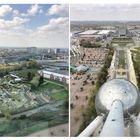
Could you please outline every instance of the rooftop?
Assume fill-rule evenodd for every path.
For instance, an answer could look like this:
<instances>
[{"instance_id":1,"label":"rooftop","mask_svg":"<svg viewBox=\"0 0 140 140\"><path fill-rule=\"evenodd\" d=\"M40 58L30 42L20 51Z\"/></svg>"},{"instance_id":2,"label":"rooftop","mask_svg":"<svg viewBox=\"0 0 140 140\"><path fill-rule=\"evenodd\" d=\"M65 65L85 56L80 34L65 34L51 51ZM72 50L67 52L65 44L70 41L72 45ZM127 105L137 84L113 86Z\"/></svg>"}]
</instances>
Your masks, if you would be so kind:
<instances>
[{"instance_id":1,"label":"rooftop","mask_svg":"<svg viewBox=\"0 0 140 140\"><path fill-rule=\"evenodd\" d=\"M99 34L107 34L112 30L103 30L99 31L98 35Z\"/></svg>"},{"instance_id":2,"label":"rooftop","mask_svg":"<svg viewBox=\"0 0 140 140\"><path fill-rule=\"evenodd\" d=\"M86 31L85 31L81 33L78 33L81 35L90 34L88 35L92 34L90 35L98 33L100 31L96 30L88 30Z\"/></svg>"}]
</instances>

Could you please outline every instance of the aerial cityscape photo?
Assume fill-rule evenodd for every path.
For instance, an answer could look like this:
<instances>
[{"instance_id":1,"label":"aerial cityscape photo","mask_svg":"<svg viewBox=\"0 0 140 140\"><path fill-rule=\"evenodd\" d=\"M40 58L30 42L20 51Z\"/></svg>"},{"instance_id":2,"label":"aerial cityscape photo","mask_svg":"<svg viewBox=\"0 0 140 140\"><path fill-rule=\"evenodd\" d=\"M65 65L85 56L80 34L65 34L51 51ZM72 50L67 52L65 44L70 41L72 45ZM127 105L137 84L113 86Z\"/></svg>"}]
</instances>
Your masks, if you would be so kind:
<instances>
[{"instance_id":1,"label":"aerial cityscape photo","mask_svg":"<svg viewBox=\"0 0 140 140\"><path fill-rule=\"evenodd\" d=\"M70 129L71 127L70 136L89 137L105 137L140 136L140 104L139 102L140 98L139 94L140 84L140 13L140 4L78 4L73 4L70 8L70 19L71 29L70 38L71 38L70 45L70 116Z\"/></svg>"},{"instance_id":2,"label":"aerial cityscape photo","mask_svg":"<svg viewBox=\"0 0 140 140\"><path fill-rule=\"evenodd\" d=\"M12 4L10 5L0 5L0 88L0 136L68 136L68 121L69 119L68 115L69 113L68 108L69 100L68 102L69 94L69 46L69 6L64 4L46 4L42 5L32 4Z\"/></svg>"}]
</instances>

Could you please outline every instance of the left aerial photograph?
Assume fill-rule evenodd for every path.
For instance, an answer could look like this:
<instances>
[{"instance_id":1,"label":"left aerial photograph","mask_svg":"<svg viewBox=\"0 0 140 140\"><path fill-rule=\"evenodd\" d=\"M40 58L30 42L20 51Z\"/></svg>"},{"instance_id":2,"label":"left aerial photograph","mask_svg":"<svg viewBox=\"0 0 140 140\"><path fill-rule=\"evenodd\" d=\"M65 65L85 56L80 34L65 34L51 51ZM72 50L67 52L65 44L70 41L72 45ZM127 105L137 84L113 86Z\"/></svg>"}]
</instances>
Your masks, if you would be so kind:
<instances>
[{"instance_id":1,"label":"left aerial photograph","mask_svg":"<svg viewBox=\"0 0 140 140\"><path fill-rule=\"evenodd\" d=\"M65 4L5 4L0 6L0 136L21 136L34 137L32 136L40 137L47 136L51 137L60 136L69 136L69 126L69 5Z\"/></svg>"}]
</instances>

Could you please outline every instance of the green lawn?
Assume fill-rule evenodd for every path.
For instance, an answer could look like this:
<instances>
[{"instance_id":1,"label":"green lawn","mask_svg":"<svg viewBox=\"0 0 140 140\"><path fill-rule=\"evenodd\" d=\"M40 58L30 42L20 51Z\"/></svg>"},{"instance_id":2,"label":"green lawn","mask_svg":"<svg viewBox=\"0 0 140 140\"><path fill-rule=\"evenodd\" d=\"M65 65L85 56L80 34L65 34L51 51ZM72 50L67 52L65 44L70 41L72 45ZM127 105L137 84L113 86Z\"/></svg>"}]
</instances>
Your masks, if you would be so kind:
<instances>
[{"instance_id":1,"label":"green lawn","mask_svg":"<svg viewBox=\"0 0 140 140\"><path fill-rule=\"evenodd\" d=\"M134 49L136 49L136 50L140 51L140 47L138 47Z\"/></svg>"},{"instance_id":2,"label":"green lawn","mask_svg":"<svg viewBox=\"0 0 140 140\"><path fill-rule=\"evenodd\" d=\"M67 98L68 98L68 91L64 90L64 91L56 93L52 93L51 95L53 99L58 100L63 100Z\"/></svg>"},{"instance_id":3,"label":"green lawn","mask_svg":"<svg viewBox=\"0 0 140 140\"><path fill-rule=\"evenodd\" d=\"M56 89L54 90L59 90L66 89L64 87L59 85L48 82L49 83L47 83L43 85L43 84L39 86L37 90L35 91L38 92L43 92L50 91Z\"/></svg>"},{"instance_id":4,"label":"green lawn","mask_svg":"<svg viewBox=\"0 0 140 140\"><path fill-rule=\"evenodd\" d=\"M124 69L125 67L125 57L124 50L119 50L119 66Z\"/></svg>"}]
</instances>

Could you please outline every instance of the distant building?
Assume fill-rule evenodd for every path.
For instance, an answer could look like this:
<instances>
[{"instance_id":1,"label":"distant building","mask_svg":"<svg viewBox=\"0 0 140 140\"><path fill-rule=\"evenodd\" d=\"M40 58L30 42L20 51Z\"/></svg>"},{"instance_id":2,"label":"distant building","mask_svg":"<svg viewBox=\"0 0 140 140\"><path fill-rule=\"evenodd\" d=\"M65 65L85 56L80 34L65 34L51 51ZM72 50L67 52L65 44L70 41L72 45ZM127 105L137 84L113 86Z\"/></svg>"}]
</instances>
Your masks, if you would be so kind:
<instances>
[{"instance_id":1,"label":"distant building","mask_svg":"<svg viewBox=\"0 0 140 140\"><path fill-rule=\"evenodd\" d=\"M80 39L88 40L89 41L93 42L97 40L107 39L107 37L112 36L115 32L115 30L89 30L79 33L80 37Z\"/></svg>"},{"instance_id":2,"label":"distant building","mask_svg":"<svg viewBox=\"0 0 140 140\"><path fill-rule=\"evenodd\" d=\"M48 51L46 52L51 53L57 54L58 53L58 49L56 48L49 48L47 49Z\"/></svg>"},{"instance_id":3,"label":"distant building","mask_svg":"<svg viewBox=\"0 0 140 140\"><path fill-rule=\"evenodd\" d=\"M27 50L28 53L32 54L36 54L37 52L37 47L28 47Z\"/></svg>"},{"instance_id":4,"label":"distant building","mask_svg":"<svg viewBox=\"0 0 140 140\"><path fill-rule=\"evenodd\" d=\"M54 50L55 55L56 54L57 54L59 50L56 48Z\"/></svg>"},{"instance_id":5,"label":"distant building","mask_svg":"<svg viewBox=\"0 0 140 140\"><path fill-rule=\"evenodd\" d=\"M0 59L0 64L4 64L5 62L5 58L4 60L1 56Z\"/></svg>"},{"instance_id":6,"label":"distant building","mask_svg":"<svg viewBox=\"0 0 140 140\"><path fill-rule=\"evenodd\" d=\"M126 25L122 25L120 26L119 27L119 32L118 30L119 34L119 37L127 37L131 36L131 34L127 28Z\"/></svg>"},{"instance_id":7,"label":"distant building","mask_svg":"<svg viewBox=\"0 0 140 140\"><path fill-rule=\"evenodd\" d=\"M79 37L81 32L84 32L82 31L72 31L70 34L71 37Z\"/></svg>"},{"instance_id":8,"label":"distant building","mask_svg":"<svg viewBox=\"0 0 140 140\"><path fill-rule=\"evenodd\" d=\"M127 32L126 33L126 28L124 27L119 27L119 36L121 37L125 37Z\"/></svg>"},{"instance_id":9,"label":"distant building","mask_svg":"<svg viewBox=\"0 0 140 140\"><path fill-rule=\"evenodd\" d=\"M54 53L55 54L60 53L64 53L68 52L68 49L66 48L47 48L47 53L49 53L53 54Z\"/></svg>"}]
</instances>

